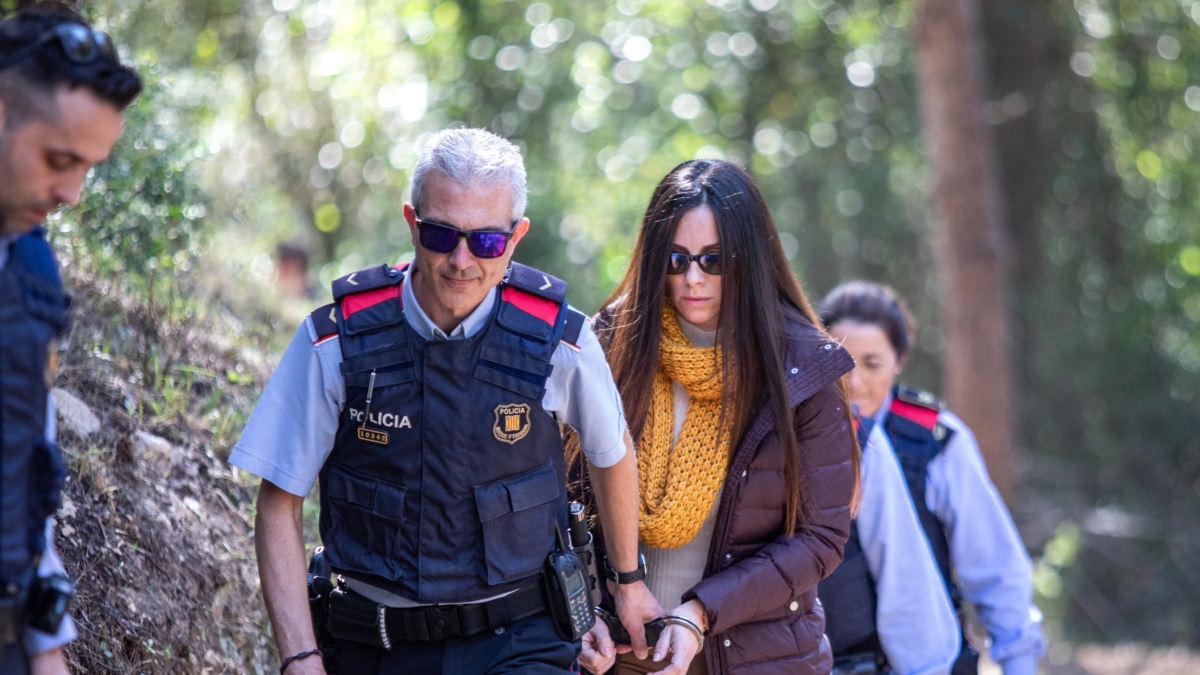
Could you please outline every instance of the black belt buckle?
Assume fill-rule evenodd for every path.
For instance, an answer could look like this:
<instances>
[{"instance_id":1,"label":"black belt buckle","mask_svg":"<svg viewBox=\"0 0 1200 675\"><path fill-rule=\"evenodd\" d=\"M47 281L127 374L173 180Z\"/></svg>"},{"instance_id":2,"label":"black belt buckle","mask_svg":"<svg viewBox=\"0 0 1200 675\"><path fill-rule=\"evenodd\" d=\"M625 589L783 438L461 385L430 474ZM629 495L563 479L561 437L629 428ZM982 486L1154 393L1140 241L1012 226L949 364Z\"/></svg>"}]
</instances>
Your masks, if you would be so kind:
<instances>
[{"instance_id":1,"label":"black belt buckle","mask_svg":"<svg viewBox=\"0 0 1200 675\"><path fill-rule=\"evenodd\" d=\"M437 641L463 636L464 632L460 620L459 613L460 605L435 605L426 608L424 614L429 628L430 640Z\"/></svg>"}]
</instances>

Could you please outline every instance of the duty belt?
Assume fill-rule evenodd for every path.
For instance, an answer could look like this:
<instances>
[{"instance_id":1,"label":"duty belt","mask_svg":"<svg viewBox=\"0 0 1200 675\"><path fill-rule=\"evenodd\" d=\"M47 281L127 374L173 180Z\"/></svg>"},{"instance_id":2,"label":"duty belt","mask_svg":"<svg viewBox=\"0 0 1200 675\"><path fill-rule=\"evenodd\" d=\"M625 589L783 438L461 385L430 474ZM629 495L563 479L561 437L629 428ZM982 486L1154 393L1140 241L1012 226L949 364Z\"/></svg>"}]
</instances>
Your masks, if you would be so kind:
<instances>
[{"instance_id":1,"label":"duty belt","mask_svg":"<svg viewBox=\"0 0 1200 675\"><path fill-rule=\"evenodd\" d=\"M436 642L453 638L468 637L488 631L500 629L522 619L546 613L547 607L542 584L538 581L500 598L477 603L396 608L379 605L352 591L346 592L345 600L355 604L372 605L377 619L373 628L379 632L370 638L357 640L388 648L395 642ZM354 629L344 621L349 617L344 610L338 609L339 602L331 597L329 627L335 636L350 639L359 637L348 632ZM349 621L363 628L362 614L355 611L362 619ZM365 637L374 631L365 631Z\"/></svg>"}]
</instances>

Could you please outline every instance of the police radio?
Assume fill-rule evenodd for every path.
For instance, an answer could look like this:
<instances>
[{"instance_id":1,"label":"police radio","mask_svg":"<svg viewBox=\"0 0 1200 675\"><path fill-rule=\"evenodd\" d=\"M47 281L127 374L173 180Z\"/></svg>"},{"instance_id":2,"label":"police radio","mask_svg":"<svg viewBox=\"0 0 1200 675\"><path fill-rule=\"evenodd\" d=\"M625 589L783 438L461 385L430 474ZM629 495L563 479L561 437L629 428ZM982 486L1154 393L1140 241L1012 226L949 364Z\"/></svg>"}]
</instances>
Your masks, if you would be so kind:
<instances>
[{"instance_id":1,"label":"police radio","mask_svg":"<svg viewBox=\"0 0 1200 675\"><path fill-rule=\"evenodd\" d=\"M563 636L572 641L578 640L589 631L596 620L593 611L594 605L587 568L581 558L564 543L562 529L556 527L559 548L548 556L544 576L547 588L547 597L551 615Z\"/></svg>"}]
</instances>

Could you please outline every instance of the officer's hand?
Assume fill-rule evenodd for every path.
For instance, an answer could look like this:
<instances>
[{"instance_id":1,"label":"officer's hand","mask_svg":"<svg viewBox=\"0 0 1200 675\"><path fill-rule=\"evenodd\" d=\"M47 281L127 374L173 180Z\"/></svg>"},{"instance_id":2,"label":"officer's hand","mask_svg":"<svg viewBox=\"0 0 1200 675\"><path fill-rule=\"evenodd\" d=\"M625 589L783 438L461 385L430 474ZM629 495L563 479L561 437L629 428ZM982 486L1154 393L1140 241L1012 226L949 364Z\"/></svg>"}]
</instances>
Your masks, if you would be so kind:
<instances>
[{"instance_id":1,"label":"officer's hand","mask_svg":"<svg viewBox=\"0 0 1200 675\"><path fill-rule=\"evenodd\" d=\"M607 626L602 620L597 619L591 630L582 637L582 649L579 659L580 665L593 673L600 675L604 673L614 665L616 656L616 650Z\"/></svg>"},{"instance_id":2,"label":"officer's hand","mask_svg":"<svg viewBox=\"0 0 1200 675\"><path fill-rule=\"evenodd\" d=\"M640 659L646 659L649 652L646 642L644 624L664 615L664 610L642 580L631 584L616 584L609 581L609 589L614 597L618 616L629 634L633 653Z\"/></svg>"},{"instance_id":3,"label":"officer's hand","mask_svg":"<svg viewBox=\"0 0 1200 675\"><path fill-rule=\"evenodd\" d=\"M69 675L70 672L67 666L64 653L61 648L55 648L50 650L34 654L31 660L30 667L31 675Z\"/></svg>"}]
</instances>

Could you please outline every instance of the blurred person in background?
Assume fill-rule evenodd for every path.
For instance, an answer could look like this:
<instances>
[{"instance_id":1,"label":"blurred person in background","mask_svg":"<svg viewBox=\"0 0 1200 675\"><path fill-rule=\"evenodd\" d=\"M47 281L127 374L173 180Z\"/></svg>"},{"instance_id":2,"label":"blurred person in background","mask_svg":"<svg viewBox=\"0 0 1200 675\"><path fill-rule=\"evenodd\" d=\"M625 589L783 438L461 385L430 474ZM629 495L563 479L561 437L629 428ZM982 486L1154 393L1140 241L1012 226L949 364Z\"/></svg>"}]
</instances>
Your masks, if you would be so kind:
<instances>
[{"instance_id":1,"label":"blurred person in background","mask_svg":"<svg viewBox=\"0 0 1200 675\"><path fill-rule=\"evenodd\" d=\"M670 610L650 660L631 656L627 647L616 648L603 621L585 638L581 664L593 672L605 672L621 650L619 673L829 673L832 662L816 585L839 564L850 527L851 507L858 482L858 452L842 377L854 366L850 356L821 329L779 243L777 229L757 186L745 171L727 161L694 160L677 166L657 186L644 216L628 271L595 320L637 444L641 495L640 544L651 590Z\"/></svg>"},{"instance_id":2,"label":"blurred person in background","mask_svg":"<svg viewBox=\"0 0 1200 675\"><path fill-rule=\"evenodd\" d=\"M885 430L900 461L915 506L953 603L960 608L963 601L971 603L990 639L990 657L1003 668L1004 675L1035 675L1039 658L1045 651L1040 612L1032 602L1032 564L1010 515L991 480L971 430L931 394L896 385L910 348L915 328L906 307L889 287L865 281L851 281L834 288L821 303L820 313L829 331L855 357L856 365L849 378L851 399L862 413ZM957 675L977 672L978 652L964 638L962 650L952 672Z\"/></svg>"},{"instance_id":3,"label":"blurred person in background","mask_svg":"<svg viewBox=\"0 0 1200 675\"><path fill-rule=\"evenodd\" d=\"M53 516L60 504L65 468L57 443L53 406L49 395L61 337L66 329L68 302L56 262L41 225L49 213L63 204L76 204L88 169L106 158L121 133L124 109L142 89L138 75L120 63L109 36L88 26L81 17L58 3L39 3L0 23L0 437L2 441L0 500L0 674L14 675L68 672L62 646L77 637L75 625L65 612L74 588L53 545Z\"/></svg>"}]
</instances>

